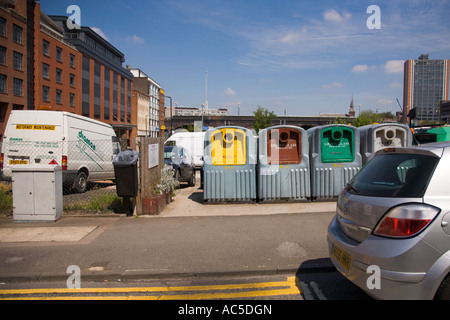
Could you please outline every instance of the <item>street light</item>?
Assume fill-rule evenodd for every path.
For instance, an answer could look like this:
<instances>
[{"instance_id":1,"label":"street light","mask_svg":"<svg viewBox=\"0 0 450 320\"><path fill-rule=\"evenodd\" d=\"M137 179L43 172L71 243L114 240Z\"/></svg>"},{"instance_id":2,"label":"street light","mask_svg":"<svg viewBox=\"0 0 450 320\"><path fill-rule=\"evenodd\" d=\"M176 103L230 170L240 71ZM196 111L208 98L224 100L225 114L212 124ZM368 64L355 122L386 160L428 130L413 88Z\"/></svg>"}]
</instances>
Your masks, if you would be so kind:
<instances>
[{"instance_id":1,"label":"street light","mask_svg":"<svg viewBox=\"0 0 450 320\"><path fill-rule=\"evenodd\" d=\"M201 132L203 132L204 120L204 108L205 104L203 102L202 107L202 116L201 120L202 118L201 123Z\"/></svg>"}]
</instances>

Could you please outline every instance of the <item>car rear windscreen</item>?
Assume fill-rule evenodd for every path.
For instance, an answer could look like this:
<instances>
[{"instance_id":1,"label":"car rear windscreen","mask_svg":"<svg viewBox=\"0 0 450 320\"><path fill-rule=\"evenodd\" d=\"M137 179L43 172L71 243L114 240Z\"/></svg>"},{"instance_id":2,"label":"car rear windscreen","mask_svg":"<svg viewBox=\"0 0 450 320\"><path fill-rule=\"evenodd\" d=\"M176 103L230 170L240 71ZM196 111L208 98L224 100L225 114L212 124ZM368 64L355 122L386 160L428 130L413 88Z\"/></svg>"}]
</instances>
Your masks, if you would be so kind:
<instances>
[{"instance_id":1,"label":"car rear windscreen","mask_svg":"<svg viewBox=\"0 0 450 320\"><path fill-rule=\"evenodd\" d=\"M429 182L439 160L439 158L421 154L408 154L390 153L388 154L380 154L375 157L361 170L352 183L352 187L349 192L356 194L365 196L384 197L419 198L423 197Z\"/></svg>"}]
</instances>

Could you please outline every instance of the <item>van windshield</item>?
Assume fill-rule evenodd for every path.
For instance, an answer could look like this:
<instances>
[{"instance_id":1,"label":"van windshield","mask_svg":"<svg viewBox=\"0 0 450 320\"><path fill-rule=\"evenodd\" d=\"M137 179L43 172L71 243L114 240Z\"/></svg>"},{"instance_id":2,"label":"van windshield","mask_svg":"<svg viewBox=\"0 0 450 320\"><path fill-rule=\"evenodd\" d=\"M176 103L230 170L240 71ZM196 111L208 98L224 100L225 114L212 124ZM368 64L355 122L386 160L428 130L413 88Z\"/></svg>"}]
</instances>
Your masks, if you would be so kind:
<instances>
[{"instance_id":1,"label":"van windshield","mask_svg":"<svg viewBox=\"0 0 450 320\"><path fill-rule=\"evenodd\" d=\"M431 156L418 154L404 154L390 153L388 154L381 154L375 157L359 172L350 185L349 192L355 194L366 196L383 197L421 198L424 194L433 173L440 158Z\"/></svg>"}]
</instances>

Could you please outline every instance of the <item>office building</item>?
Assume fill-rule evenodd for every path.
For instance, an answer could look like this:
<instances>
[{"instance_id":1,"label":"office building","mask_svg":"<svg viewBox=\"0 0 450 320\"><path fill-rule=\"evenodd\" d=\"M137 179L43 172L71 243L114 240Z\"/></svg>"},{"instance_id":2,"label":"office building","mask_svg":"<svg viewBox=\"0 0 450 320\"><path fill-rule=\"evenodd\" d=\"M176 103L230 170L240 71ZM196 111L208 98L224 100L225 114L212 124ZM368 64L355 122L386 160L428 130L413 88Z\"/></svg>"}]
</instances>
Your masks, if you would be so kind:
<instances>
[{"instance_id":1,"label":"office building","mask_svg":"<svg viewBox=\"0 0 450 320\"><path fill-rule=\"evenodd\" d=\"M449 69L450 65L449 60L431 60L427 54L423 54L417 59L410 59L405 62L404 66L405 70L404 75L404 104L407 114L412 110L415 115L411 122L415 123L432 122L436 122L440 121L440 102L444 100L448 100L449 92Z\"/></svg>"},{"instance_id":2,"label":"office building","mask_svg":"<svg viewBox=\"0 0 450 320\"><path fill-rule=\"evenodd\" d=\"M135 122L137 126L136 130L133 130L132 137L140 136L158 137L162 135L162 127L164 124L164 116L161 120L161 114L164 115L164 91L158 83L138 68L127 68L134 75L133 86L132 109L136 110L136 117Z\"/></svg>"},{"instance_id":3,"label":"office building","mask_svg":"<svg viewBox=\"0 0 450 320\"><path fill-rule=\"evenodd\" d=\"M130 140L132 131L135 126L132 122L131 98L133 82L133 75L123 65L125 61L124 54L89 27L81 26L69 29L67 26L67 16L50 16L51 20L63 30L64 40L78 50L81 62L81 115L93 118L111 124L116 132L119 138Z\"/></svg>"}]
</instances>

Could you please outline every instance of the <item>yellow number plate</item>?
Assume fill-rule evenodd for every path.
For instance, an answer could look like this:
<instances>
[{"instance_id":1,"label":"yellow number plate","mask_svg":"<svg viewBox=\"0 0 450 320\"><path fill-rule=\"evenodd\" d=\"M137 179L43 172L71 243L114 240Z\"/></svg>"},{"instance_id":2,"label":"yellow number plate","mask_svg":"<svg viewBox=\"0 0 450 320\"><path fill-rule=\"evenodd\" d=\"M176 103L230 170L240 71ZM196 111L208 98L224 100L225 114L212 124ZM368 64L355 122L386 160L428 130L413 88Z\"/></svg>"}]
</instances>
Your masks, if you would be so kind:
<instances>
[{"instance_id":1,"label":"yellow number plate","mask_svg":"<svg viewBox=\"0 0 450 320\"><path fill-rule=\"evenodd\" d=\"M335 258L338 263L344 267L347 271L350 269L351 261L351 256L347 253L341 249L334 245L333 244L331 255Z\"/></svg>"},{"instance_id":2,"label":"yellow number plate","mask_svg":"<svg viewBox=\"0 0 450 320\"><path fill-rule=\"evenodd\" d=\"M17 165L24 164L28 164L28 160L10 160L9 163L11 165Z\"/></svg>"}]
</instances>

